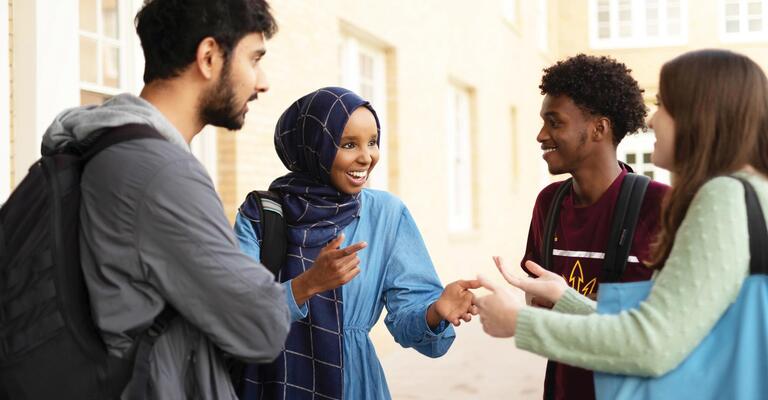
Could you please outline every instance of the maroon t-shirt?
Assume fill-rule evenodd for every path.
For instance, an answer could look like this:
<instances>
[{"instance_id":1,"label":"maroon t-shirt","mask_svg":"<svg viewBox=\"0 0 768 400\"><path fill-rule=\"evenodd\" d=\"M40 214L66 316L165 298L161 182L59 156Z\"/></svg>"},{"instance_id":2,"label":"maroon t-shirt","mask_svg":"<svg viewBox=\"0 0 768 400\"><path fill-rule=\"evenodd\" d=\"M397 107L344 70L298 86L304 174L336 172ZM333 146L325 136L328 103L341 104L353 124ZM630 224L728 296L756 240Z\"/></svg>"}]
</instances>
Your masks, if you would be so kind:
<instances>
[{"instance_id":1,"label":"maroon t-shirt","mask_svg":"<svg viewBox=\"0 0 768 400\"><path fill-rule=\"evenodd\" d=\"M622 181L628 172L622 171L612 184L594 204L584 207L574 207L573 189L563 198L553 243L552 270L565 278L569 285L585 296L595 298L599 286L605 250L610 233L614 208L620 192ZM649 280L653 272L639 261L649 259L651 245L658 231L662 198L670 187L652 180L647 189L641 208L628 261L621 282ZM592 371L557 363L555 364L555 399L595 399ZM541 264L541 253L546 217L556 191L563 181L548 185L539 193L533 211L526 251L521 263L523 267L526 260L531 260Z\"/></svg>"}]
</instances>

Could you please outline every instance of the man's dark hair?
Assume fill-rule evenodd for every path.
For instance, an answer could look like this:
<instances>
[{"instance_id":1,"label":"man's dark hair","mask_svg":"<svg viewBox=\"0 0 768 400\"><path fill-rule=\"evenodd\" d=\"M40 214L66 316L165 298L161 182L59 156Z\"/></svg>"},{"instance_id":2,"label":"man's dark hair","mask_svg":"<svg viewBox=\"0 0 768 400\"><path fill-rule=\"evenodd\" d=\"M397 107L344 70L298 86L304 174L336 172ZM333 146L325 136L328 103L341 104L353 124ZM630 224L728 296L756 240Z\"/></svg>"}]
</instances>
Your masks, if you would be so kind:
<instances>
[{"instance_id":1,"label":"man's dark hair","mask_svg":"<svg viewBox=\"0 0 768 400\"><path fill-rule=\"evenodd\" d=\"M145 60L144 82L148 83L158 79L165 79L178 76L182 70L195 60L198 45L206 37L213 37L222 49L224 58L228 62L230 54L244 36L253 33L263 33L267 40L277 31L277 25L265 0L146 0L143 7L136 16L135 21L136 28L144 52Z\"/></svg>"},{"instance_id":2,"label":"man's dark hair","mask_svg":"<svg viewBox=\"0 0 768 400\"><path fill-rule=\"evenodd\" d=\"M559 62L544 70L540 88L542 94L555 96L564 95L572 99L579 108L586 113L604 116L611 120L613 128L613 141L616 146L628 134L645 128L645 118L648 112L642 97L643 90L639 88L637 81L630 75L631 70L624 64L605 56L598 57L580 54Z\"/></svg>"}]
</instances>

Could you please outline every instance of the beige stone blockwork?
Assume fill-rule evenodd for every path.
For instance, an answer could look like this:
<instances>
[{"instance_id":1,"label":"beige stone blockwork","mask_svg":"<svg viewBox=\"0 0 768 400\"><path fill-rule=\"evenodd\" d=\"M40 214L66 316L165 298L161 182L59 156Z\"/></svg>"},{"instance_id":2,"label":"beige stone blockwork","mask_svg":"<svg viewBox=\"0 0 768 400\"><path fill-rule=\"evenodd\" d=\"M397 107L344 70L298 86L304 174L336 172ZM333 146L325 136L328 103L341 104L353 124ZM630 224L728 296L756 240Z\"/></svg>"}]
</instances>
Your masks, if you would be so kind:
<instances>
[{"instance_id":1,"label":"beige stone blockwork","mask_svg":"<svg viewBox=\"0 0 768 400\"><path fill-rule=\"evenodd\" d=\"M349 34L385 49L389 148L389 171L373 171L390 175L389 190L403 199L418 223L442 280L446 283L461 277L472 278L478 273L495 274L490 257L499 254L517 261L524 249L532 204L539 189L548 180L535 138L539 128L538 114L541 98L537 87L542 68L554 60L552 53L538 50L534 2L520 2L520 23L514 26L503 19L500 2L410 1L339 0L335 1L272 1L281 31L267 44L268 52L262 63L272 88L252 104L244 130L235 134L223 132L219 137L219 186L228 216L232 219L239 203L250 190L266 188L272 179L286 172L274 151L272 137L274 126L281 112L298 97L322 86L338 85L340 81L340 47L344 35ZM450 85L457 82L471 91L472 100L473 230L459 233L448 232L447 209L446 99ZM387 352L395 346L384 329L377 329L372 334L380 352ZM550 12L556 13L557 5L551 5Z\"/></svg>"}]
</instances>

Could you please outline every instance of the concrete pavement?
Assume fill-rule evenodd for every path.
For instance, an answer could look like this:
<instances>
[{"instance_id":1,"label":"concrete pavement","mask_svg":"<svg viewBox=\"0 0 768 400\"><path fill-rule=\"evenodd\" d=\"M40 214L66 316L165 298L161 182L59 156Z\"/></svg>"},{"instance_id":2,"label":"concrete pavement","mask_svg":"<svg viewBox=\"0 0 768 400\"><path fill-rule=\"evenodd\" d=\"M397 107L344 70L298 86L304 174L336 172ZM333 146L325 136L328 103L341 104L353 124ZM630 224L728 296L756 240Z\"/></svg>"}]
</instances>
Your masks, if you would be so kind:
<instances>
[{"instance_id":1,"label":"concrete pavement","mask_svg":"<svg viewBox=\"0 0 768 400\"><path fill-rule=\"evenodd\" d=\"M537 400L542 398L546 360L538 356L519 350L515 347L513 339L495 339L485 335L479 322L475 320L456 329L457 337L452 347L446 355L437 359L431 359L411 349L399 348L389 352L381 359L393 399L399 400L506 399Z\"/></svg>"}]
</instances>

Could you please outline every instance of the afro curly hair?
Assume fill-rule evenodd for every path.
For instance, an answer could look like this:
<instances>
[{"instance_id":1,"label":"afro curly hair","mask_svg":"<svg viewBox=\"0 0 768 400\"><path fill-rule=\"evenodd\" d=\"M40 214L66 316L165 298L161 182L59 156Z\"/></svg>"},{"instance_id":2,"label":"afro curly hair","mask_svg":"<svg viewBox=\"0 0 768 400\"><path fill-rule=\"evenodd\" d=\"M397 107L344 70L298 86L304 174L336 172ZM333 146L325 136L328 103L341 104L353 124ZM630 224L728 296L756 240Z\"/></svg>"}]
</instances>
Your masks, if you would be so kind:
<instances>
[{"instance_id":1,"label":"afro curly hair","mask_svg":"<svg viewBox=\"0 0 768 400\"><path fill-rule=\"evenodd\" d=\"M580 54L559 62L545 69L540 86L541 94L554 96L565 95L570 97L579 108L586 113L608 117L612 124L614 145L618 145L627 134L646 129L645 120L648 110L644 103L642 93L637 81L630 74L631 70L624 64L605 56L598 57Z\"/></svg>"}]
</instances>

